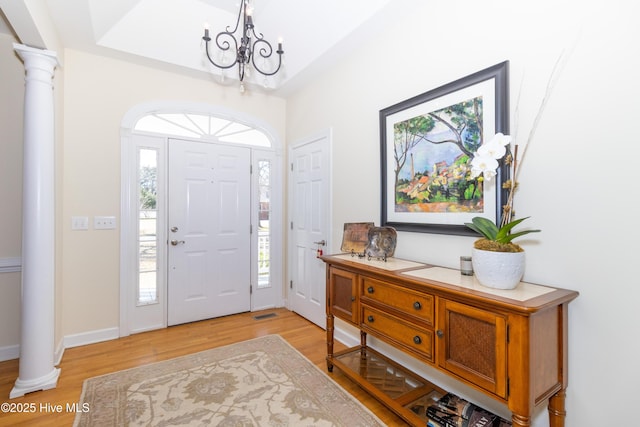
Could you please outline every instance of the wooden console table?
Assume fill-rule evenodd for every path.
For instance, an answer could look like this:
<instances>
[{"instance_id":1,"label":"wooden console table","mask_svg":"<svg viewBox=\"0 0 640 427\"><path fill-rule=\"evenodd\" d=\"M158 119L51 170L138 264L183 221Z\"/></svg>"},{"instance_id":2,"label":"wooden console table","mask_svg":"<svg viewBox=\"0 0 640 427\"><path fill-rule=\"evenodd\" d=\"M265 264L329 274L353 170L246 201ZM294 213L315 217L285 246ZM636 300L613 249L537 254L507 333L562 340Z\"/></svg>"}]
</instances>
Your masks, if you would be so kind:
<instances>
[{"instance_id":1,"label":"wooden console table","mask_svg":"<svg viewBox=\"0 0 640 427\"><path fill-rule=\"evenodd\" d=\"M522 283L515 290L496 290L480 286L473 277L463 276L457 271L393 258L383 261L342 254L321 257L326 264L327 365L330 372L336 367L410 424L424 426L427 415L414 409L427 406L430 392L442 390L367 346L367 334L377 337L396 348L507 405L511 412L513 426L530 427L533 408L549 399L550 427L563 427L565 418L565 394L568 372L567 366L568 304L579 295L574 291ZM361 341L359 346L334 354L334 316L360 329Z\"/></svg>"}]
</instances>

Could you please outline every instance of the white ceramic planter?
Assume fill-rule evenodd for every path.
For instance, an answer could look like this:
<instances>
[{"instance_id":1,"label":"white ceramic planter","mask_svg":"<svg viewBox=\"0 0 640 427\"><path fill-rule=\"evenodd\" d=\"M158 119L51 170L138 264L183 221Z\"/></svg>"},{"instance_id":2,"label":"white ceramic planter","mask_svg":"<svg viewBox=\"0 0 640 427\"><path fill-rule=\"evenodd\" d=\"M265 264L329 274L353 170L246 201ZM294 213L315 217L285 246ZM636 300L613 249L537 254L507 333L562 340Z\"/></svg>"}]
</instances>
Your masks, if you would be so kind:
<instances>
[{"instance_id":1,"label":"white ceramic planter","mask_svg":"<svg viewBox=\"0 0 640 427\"><path fill-rule=\"evenodd\" d=\"M487 251L474 248L472 250L472 262L474 273L479 282L484 286L499 289L514 289L519 283L523 276L525 267L525 252L518 252L512 253Z\"/></svg>"}]
</instances>

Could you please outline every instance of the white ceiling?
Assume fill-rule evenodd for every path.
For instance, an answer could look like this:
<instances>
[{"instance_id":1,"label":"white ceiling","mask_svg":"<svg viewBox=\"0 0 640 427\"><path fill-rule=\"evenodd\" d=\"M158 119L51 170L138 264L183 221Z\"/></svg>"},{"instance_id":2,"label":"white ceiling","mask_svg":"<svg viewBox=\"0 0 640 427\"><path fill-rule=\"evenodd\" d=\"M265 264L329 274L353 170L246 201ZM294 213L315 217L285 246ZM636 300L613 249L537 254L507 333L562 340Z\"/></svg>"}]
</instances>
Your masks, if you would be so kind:
<instances>
[{"instance_id":1,"label":"white ceiling","mask_svg":"<svg viewBox=\"0 0 640 427\"><path fill-rule=\"evenodd\" d=\"M123 59L134 62L210 79L222 84L237 84L237 66L225 72L224 83L219 76L221 71L209 64L204 53L202 37L204 24L208 23L212 38L226 27L235 25L241 0L44 0L60 44L65 47ZM244 79L262 86L266 84L267 90L284 96L327 67L338 58L346 54L383 27L390 5L398 0L252 0L254 5L254 20L256 32L264 33L264 38L275 46L281 37L284 41L284 69L275 76L266 80L255 73ZM11 22L13 29L19 28Z\"/></svg>"}]
</instances>

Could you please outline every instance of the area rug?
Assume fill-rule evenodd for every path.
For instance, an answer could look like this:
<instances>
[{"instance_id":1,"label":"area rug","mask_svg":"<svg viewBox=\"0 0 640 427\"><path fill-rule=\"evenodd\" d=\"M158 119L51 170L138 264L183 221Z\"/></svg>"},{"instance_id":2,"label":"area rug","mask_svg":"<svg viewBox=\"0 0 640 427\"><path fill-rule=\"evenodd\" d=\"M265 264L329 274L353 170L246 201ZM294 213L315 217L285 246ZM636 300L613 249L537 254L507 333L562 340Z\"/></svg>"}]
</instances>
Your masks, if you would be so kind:
<instances>
[{"instance_id":1,"label":"area rug","mask_svg":"<svg viewBox=\"0 0 640 427\"><path fill-rule=\"evenodd\" d=\"M85 380L83 387L80 406L89 410L77 413L74 426L209 426L232 427L267 426L271 427L288 426L346 426L385 426L376 416L278 335L271 335L235 344Z\"/></svg>"}]
</instances>

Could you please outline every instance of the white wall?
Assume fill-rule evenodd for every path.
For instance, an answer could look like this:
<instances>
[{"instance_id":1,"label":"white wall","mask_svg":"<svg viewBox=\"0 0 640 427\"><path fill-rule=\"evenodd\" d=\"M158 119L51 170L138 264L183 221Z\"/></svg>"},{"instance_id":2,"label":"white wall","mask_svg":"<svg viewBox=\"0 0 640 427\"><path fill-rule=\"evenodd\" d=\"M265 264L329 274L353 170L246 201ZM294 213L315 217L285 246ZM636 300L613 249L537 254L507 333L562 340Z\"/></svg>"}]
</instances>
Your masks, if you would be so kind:
<instances>
[{"instance_id":1,"label":"white wall","mask_svg":"<svg viewBox=\"0 0 640 427\"><path fill-rule=\"evenodd\" d=\"M0 196L0 261L17 266L18 271L0 273L0 325L8 325L0 329L0 359L17 356L17 344L20 338L20 272L22 212L22 157L24 89L24 67L13 51L14 38L5 34L0 34L0 126L1 131L0 140Z\"/></svg>"},{"instance_id":2,"label":"white wall","mask_svg":"<svg viewBox=\"0 0 640 427\"><path fill-rule=\"evenodd\" d=\"M523 165L516 205L519 216L532 216L528 226L543 229L533 241L523 242L527 253L526 281L577 290L581 294L570 306L568 417L567 427L627 425L628 410L636 405L640 352L634 338L640 317L635 306L640 294L634 259L640 233L635 225L636 161L640 152L637 135L638 100L640 89L637 72L640 30L635 21L639 7L629 1L544 1L530 2L460 0L444 2L398 0L383 15L377 36L312 84L287 99L287 140L295 141L326 127L333 127L333 252L339 251L343 222L380 221L379 110L504 60L510 60L512 119L521 80L523 84L517 133L521 143L528 133L553 66L563 50L566 62ZM456 268L459 255L469 254L473 239L468 237L399 232L396 256ZM426 375L505 414L504 408L424 367ZM548 425L547 411L541 408L534 417L534 427Z\"/></svg>"},{"instance_id":3,"label":"white wall","mask_svg":"<svg viewBox=\"0 0 640 427\"><path fill-rule=\"evenodd\" d=\"M124 114L136 105L153 101L186 101L222 105L227 109L241 111L271 124L280 138L284 139L285 102L279 98L247 92L242 96L236 86L224 87L214 82L179 76L152 68L136 66L126 62L87 54L77 51L65 50L64 158L62 236L63 328L65 336L116 328L119 321L119 230L105 230L71 231L71 216L113 215L119 218L120 208L120 127Z\"/></svg>"},{"instance_id":4,"label":"white wall","mask_svg":"<svg viewBox=\"0 0 640 427\"><path fill-rule=\"evenodd\" d=\"M259 94L248 91L241 95L236 85L224 87L210 81L184 77L150 68L66 49L64 68L57 69L55 81L56 103L56 346L59 352L64 337L72 336L82 342L82 335L108 331L107 335L117 332L119 319L119 230L105 230L71 231L71 216L115 215L120 222L120 129L124 115L136 105L156 101L207 103L238 111L268 123L283 141L285 133L285 102L281 98ZM13 37L0 34L0 81L2 142L0 146L0 229L0 260L19 258L21 253L22 173L22 132L24 96L24 66L13 50ZM0 361L17 357L20 340L20 272L0 273Z\"/></svg>"}]
</instances>

